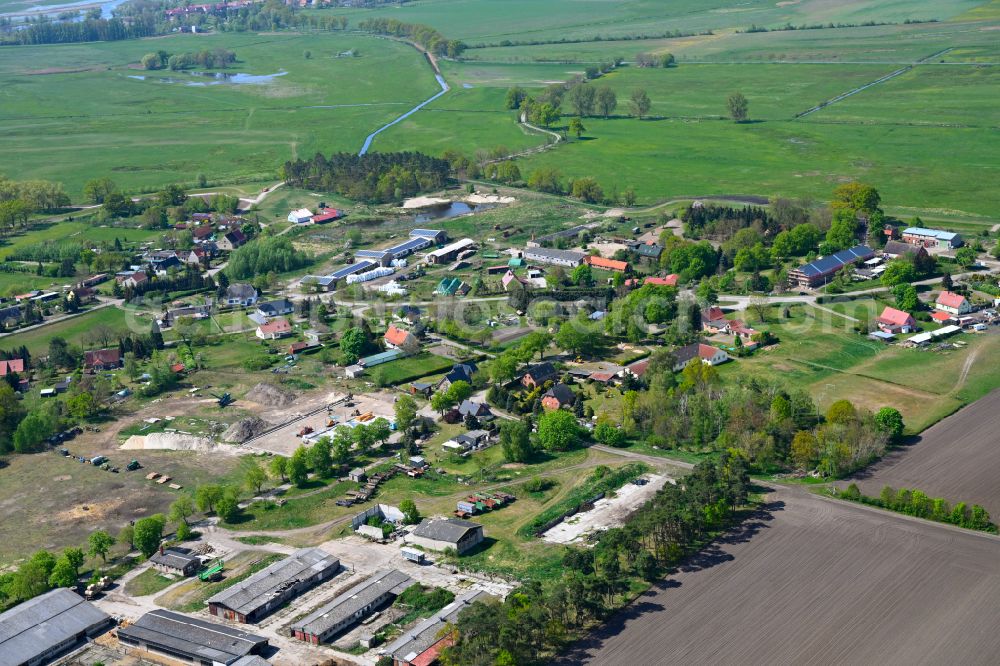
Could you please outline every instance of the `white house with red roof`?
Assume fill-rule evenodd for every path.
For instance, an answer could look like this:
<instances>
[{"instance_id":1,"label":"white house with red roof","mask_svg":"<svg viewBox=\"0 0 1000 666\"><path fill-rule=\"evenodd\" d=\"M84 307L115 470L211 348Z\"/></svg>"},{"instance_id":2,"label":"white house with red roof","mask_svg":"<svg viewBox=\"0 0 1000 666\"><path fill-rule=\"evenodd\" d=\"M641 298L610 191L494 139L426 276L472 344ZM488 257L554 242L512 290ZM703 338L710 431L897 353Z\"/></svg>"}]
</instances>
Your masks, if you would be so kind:
<instances>
[{"instance_id":1,"label":"white house with red roof","mask_svg":"<svg viewBox=\"0 0 1000 666\"><path fill-rule=\"evenodd\" d=\"M916 321L909 313L887 306L876 320L876 324L881 331L894 334L905 333L909 333L916 330Z\"/></svg>"},{"instance_id":2,"label":"white house with red roof","mask_svg":"<svg viewBox=\"0 0 1000 666\"><path fill-rule=\"evenodd\" d=\"M0 377L5 377L11 373L23 373L25 369L24 359L9 359L7 360L0 360Z\"/></svg>"},{"instance_id":3,"label":"white house with red roof","mask_svg":"<svg viewBox=\"0 0 1000 666\"><path fill-rule=\"evenodd\" d=\"M384 341L388 349L399 349L411 353L419 347L419 343L414 335L410 332L404 329L391 325L384 335Z\"/></svg>"},{"instance_id":4,"label":"white house with red roof","mask_svg":"<svg viewBox=\"0 0 1000 666\"><path fill-rule=\"evenodd\" d=\"M281 338L290 335L292 331L291 325L285 318L279 318L259 326L256 331L256 336L263 340L272 340Z\"/></svg>"},{"instance_id":5,"label":"white house with red roof","mask_svg":"<svg viewBox=\"0 0 1000 666\"><path fill-rule=\"evenodd\" d=\"M954 315L961 315L971 313L972 307L968 300L963 296L949 291L942 291L937 298L935 305L936 309Z\"/></svg>"},{"instance_id":6,"label":"white house with red roof","mask_svg":"<svg viewBox=\"0 0 1000 666\"><path fill-rule=\"evenodd\" d=\"M675 358L675 362L674 371L681 371L691 361L699 357L704 364L715 366L726 362L731 359L725 351L703 343L694 343L676 349L673 353Z\"/></svg>"},{"instance_id":7,"label":"white house with red roof","mask_svg":"<svg viewBox=\"0 0 1000 666\"><path fill-rule=\"evenodd\" d=\"M701 317L702 329L713 334L721 332L727 329L729 322L726 318L722 309L717 306L712 306L701 312Z\"/></svg>"}]
</instances>

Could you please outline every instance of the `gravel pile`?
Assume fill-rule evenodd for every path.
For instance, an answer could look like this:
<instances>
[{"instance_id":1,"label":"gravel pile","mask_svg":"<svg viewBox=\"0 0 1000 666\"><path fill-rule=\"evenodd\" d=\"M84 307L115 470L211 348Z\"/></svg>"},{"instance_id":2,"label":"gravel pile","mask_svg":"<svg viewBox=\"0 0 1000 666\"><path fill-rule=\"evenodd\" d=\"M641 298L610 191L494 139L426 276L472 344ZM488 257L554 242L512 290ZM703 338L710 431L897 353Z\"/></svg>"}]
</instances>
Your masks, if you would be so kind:
<instances>
[{"instance_id":1,"label":"gravel pile","mask_svg":"<svg viewBox=\"0 0 1000 666\"><path fill-rule=\"evenodd\" d=\"M233 424L222 434L222 441L233 443L242 443L263 433L274 426L273 424L255 416L237 421Z\"/></svg>"},{"instance_id":2,"label":"gravel pile","mask_svg":"<svg viewBox=\"0 0 1000 666\"><path fill-rule=\"evenodd\" d=\"M260 383L247 393L246 398L247 399L267 407L280 408L286 407L295 401L296 397L293 393L286 391L271 384L264 383Z\"/></svg>"}]
</instances>

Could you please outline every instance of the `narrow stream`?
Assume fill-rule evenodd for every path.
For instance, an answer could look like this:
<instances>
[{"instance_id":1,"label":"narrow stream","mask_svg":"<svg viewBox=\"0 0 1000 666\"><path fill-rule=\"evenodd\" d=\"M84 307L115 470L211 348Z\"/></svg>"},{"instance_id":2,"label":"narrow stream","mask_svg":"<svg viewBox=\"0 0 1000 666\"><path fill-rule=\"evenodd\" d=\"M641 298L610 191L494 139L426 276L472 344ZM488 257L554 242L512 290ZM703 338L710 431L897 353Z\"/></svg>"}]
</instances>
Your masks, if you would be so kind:
<instances>
[{"instance_id":1,"label":"narrow stream","mask_svg":"<svg viewBox=\"0 0 1000 666\"><path fill-rule=\"evenodd\" d=\"M365 155L368 151L375 137L380 133L395 125L418 111L428 104L445 94L450 89L446 81L441 75L435 74L435 77L442 89L434 95L380 128L368 135L358 155Z\"/></svg>"}]
</instances>

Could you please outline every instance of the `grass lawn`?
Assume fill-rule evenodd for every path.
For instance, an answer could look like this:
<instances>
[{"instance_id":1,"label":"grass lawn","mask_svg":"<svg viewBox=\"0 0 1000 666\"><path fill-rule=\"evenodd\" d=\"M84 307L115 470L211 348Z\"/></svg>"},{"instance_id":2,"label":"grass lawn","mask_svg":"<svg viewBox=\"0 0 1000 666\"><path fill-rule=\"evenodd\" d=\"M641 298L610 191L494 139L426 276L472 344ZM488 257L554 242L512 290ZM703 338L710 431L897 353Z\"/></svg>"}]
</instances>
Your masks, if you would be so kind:
<instances>
[{"instance_id":1,"label":"grass lawn","mask_svg":"<svg viewBox=\"0 0 1000 666\"><path fill-rule=\"evenodd\" d=\"M403 358L374 368L370 371L373 376L379 376L385 385L395 385L407 381L415 380L425 376L435 374L451 368L456 362L452 359L425 352L412 356Z\"/></svg>"},{"instance_id":2,"label":"grass lawn","mask_svg":"<svg viewBox=\"0 0 1000 666\"><path fill-rule=\"evenodd\" d=\"M33 356L42 356L46 355L50 340L55 337L61 337L71 344L90 349L97 348L88 339L88 335L96 326L105 326L117 333L123 333L130 330L147 335L150 328L150 321L147 317L124 311L112 306L95 310L33 330L9 335L0 340L0 347L6 347L26 345Z\"/></svg>"},{"instance_id":3,"label":"grass lawn","mask_svg":"<svg viewBox=\"0 0 1000 666\"><path fill-rule=\"evenodd\" d=\"M177 578L169 577L163 575L153 568L148 568L127 583L124 588L126 593L132 596L145 596L157 593L179 580Z\"/></svg>"}]
</instances>

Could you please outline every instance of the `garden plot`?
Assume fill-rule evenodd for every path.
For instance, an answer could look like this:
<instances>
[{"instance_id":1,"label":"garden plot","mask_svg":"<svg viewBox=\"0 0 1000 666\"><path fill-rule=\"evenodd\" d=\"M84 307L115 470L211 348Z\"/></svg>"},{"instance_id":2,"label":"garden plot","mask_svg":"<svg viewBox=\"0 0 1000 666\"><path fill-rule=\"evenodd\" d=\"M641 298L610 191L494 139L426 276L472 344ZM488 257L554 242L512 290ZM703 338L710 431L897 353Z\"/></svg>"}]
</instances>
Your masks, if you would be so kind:
<instances>
[{"instance_id":1,"label":"garden plot","mask_svg":"<svg viewBox=\"0 0 1000 666\"><path fill-rule=\"evenodd\" d=\"M566 544L582 541L589 535L623 524L626 518L637 510L650 499L668 482L675 483L671 478L661 475L652 474L639 477L648 481L645 485L626 484L616 491L614 496L602 498L596 502L591 510L576 514L547 531L542 538L547 542Z\"/></svg>"}]
</instances>

